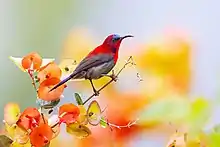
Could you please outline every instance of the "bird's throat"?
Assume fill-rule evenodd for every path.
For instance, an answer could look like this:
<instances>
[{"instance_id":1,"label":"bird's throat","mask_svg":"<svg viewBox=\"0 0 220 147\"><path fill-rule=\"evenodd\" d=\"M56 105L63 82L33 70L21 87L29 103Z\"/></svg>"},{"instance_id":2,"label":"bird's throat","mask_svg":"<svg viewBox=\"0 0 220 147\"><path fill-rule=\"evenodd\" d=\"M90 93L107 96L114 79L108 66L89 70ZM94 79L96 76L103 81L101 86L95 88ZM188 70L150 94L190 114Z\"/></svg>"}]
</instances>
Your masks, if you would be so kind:
<instances>
[{"instance_id":1,"label":"bird's throat","mask_svg":"<svg viewBox=\"0 0 220 147\"><path fill-rule=\"evenodd\" d=\"M117 48L115 47L112 47L111 49L113 54L114 52L114 55L117 51Z\"/></svg>"}]
</instances>

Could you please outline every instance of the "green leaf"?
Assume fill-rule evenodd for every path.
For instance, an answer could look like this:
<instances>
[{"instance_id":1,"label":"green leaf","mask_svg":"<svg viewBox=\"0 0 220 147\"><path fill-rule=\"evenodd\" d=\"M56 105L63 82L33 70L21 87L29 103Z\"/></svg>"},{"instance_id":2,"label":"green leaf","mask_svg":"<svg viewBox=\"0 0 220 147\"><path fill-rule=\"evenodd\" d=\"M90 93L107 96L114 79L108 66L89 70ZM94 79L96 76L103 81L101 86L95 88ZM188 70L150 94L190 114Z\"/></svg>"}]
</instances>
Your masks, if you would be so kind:
<instances>
[{"instance_id":1,"label":"green leaf","mask_svg":"<svg viewBox=\"0 0 220 147\"><path fill-rule=\"evenodd\" d=\"M198 98L192 102L191 105L191 110L186 120L188 125L189 125L191 131L195 130L195 131L200 129L206 124L208 120L211 115L211 111L210 107L211 108L209 103L206 99L202 98Z\"/></svg>"},{"instance_id":2,"label":"green leaf","mask_svg":"<svg viewBox=\"0 0 220 147\"><path fill-rule=\"evenodd\" d=\"M101 127L106 128L108 125L107 121L105 121L104 117L101 117L100 124Z\"/></svg>"},{"instance_id":3,"label":"green leaf","mask_svg":"<svg viewBox=\"0 0 220 147\"><path fill-rule=\"evenodd\" d=\"M90 129L84 125L77 123L74 123L66 125L66 132L79 138L83 138L88 137L91 133Z\"/></svg>"},{"instance_id":4,"label":"green leaf","mask_svg":"<svg viewBox=\"0 0 220 147\"><path fill-rule=\"evenodd\" d=\"M220 124L216 124L218 125L215 125L213 129L215 131L213 132L220 133Z\"/></svg>"},{"instance_id":5,"label":"green leaf","mask_svg":"<svg viewBox=\"0 0 220 147\"><path fill-rule=\"evenodd\" d=\"M77 93L74 94L77 104L79 105L83 105L83 102L79 94Z\"/></svg>"},{"instance_id":6,"label":"green leaf","mask_svg":"<svg viewBox=\"0 0 220 147\"><path fill-rule=\"evenodd\" d=\"M220 143L220 134L218 133L213 132L213 134L212 132L209 136L209 144L210 142L209 147L219 147Z\"/></svg>"},{"instance_id":7,"label":"green leaf","mask_svg":"<svg viewBox=\"0 0 220 147\"><path fill-rule=\"evenodd\" d=\"M169 97L171 98L166 98L158 100L155 101L146 107L141 113L139 117L140 118L140 122L152 121L153 122L170 122L179 121L179 122L183 121L190 111L190 105L189 101L185 98L173 97Z\"/></svg>"},{"instance_id":8,"label":"green leaf","mask_svg":"<svg viewBox=\"0 0 220 147\"><path fill-rule=\"evenodd\" d=\"M96 126L100 124L100 121L102 113L99 103L95 100L93 100L89 105L87 111L87 117L89 124L94 125L92 126Z\"/></svg>"},{"instance_id":9,"label":"green leaf","mask_svg":"<svg viewBox=\"0 0 220 147\"><path fill-rule=\"evenodd\" d=\"M10 147L11 143L12 145L13 140L8 137L4 135L0 135L0 147Z\"/></svg>"}]
</instances>

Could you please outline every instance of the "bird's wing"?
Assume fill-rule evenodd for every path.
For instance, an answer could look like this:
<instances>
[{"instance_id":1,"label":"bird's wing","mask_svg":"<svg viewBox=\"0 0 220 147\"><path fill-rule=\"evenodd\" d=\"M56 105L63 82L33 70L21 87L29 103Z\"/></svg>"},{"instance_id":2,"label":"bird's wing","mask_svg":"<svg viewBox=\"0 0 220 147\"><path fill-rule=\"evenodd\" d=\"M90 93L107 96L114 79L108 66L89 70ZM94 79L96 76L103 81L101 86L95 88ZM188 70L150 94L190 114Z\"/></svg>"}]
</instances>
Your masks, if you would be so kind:
<instances>
[{"instance_id":1,"label":"bird's wing","mask_svg":"<svg viewBox=\"0 0 220 147\"><path fill-rule=\"evenodd\" d=\"M52 91L58 87L62 85L79 74L83 71L86 71L91 68L94 67L101 65L105 63L113 60L114 58L115 57L111 54L95 54L97 55L89 56L88 58L88 56L83 59L76 68L73 73L64 79L59 83L53 87L50 91Z\"/></svg>"},{"instance_id":2,"label":"bird's wing","mask_svg":"<svg viewBox=\"0 0 220 147\"><path fill-rule=\"evenodd\" d=\"M75 73L75 74L80 72L85 71L93 67L95 67L107 62L112 61L114 58L114 56L110 54L99 54L91 56L90 56L83 59L76 68L73 73Z\"/></svg>"}]
</instances>

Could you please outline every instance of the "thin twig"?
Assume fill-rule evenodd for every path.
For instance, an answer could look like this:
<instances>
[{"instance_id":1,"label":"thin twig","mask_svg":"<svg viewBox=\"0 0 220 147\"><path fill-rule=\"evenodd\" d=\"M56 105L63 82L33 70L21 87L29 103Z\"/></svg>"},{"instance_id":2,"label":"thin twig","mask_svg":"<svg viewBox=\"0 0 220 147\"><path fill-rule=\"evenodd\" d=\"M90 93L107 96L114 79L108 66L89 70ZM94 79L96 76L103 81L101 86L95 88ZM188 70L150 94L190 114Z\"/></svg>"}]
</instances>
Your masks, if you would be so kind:
<instances>
[{"instance_id":1,"label":"thin twig","mask_svg":"<svg viewBox=\"0 0 220 147\"><path fill-rule=\"evenodd\" d=\"M58 116L59 118L59 120L57 123L50 127L53 128L62 123L62 121L60 119L61 118L65 115L67 114L67 112L63 112L62 114Z\"/></svg>"},{"instance_id":2,"label":"thin twig","mask_svg":"<svg viewBox=\"0 0 220 147\"><path fill-rule=\"evenodd\" d=\"M132 64L135 71L137 71L136 76L139 80L139 82L143 81L143 80L141 76L137 70L136 67L136 63L134 61L133 57L129 57L131 58L130 61L131 59L131 64Z\"/></svg>"},{"instance_id":3,"label":"thin twig","mask_svg":"<svg viewBox=\"0 0 220 147\"><path fill-rule=\"evenodd\" d=\"M124 65L119 71L116 75L115 77L116 79L123 70L124 69L125 69L128 64L132 64L133 66L134 63L132 57L131 55ZM112 78L111 80L104 85L98 90L96 91L99 92L102 90L114 81L116 80ZM83 102L83 106L85 104L97 94L93 93L92 95Z\"/></svg>"},{"instance_id":4,"label":"thin twig","mask_svg":"<svg viewBox=\"0 0 220 147\"><path fill-rule=\"evenodd\" d=\"M41 114L44 124L46 124L45 118L43 113L41 113Z\"/></svg>"},{"instance_id":5,"label":"thin twig","mask_svg":"<svg viewBox=\"0 0 220 147\"><path fill-rule=\"evenodd\" d=\"M108 124L108 125L112 130L111 126L112 127L119 129L125 128L129 128L134 125L136 124L139 119L134 120L136 121L130 122L126 125L123 125L121 126L110 123L107 121L107 122L103 120L101 121L103 121Z\"/></svg>"},{"instance_id":6,"label":"thin twig","mask_svg":"<svg viewBox=\"0 0 220 147\"><path fill-rule=\"evenodd\" d=\"M51 127L52 129L61 123L59 122L58 122L52 126Z\"/></svg>"},{"instance_id":7,"label":"thin twig","mask_svg":"<svg viewBox=\"0 0 220 147\"><path fill-rule=\"evenodd\" d=\"M28 73L32 81L32 84L36 92L37 92L37 88L35 82L35 80L33 76L33 70L28 69Z\"/></svg>"}]
</instances>

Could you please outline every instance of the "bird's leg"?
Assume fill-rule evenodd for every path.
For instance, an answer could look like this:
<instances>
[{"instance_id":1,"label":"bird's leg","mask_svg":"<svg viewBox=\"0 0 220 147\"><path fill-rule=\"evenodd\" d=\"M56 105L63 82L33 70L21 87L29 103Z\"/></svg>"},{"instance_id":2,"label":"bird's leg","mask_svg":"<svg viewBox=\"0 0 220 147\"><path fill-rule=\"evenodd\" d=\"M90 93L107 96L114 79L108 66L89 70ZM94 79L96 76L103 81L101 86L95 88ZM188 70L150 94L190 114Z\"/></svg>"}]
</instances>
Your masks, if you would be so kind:
<instances>
[{"instance_id":1,"label":"bird's leg","mask_svg":"<svg viewBox=\"0 0 220 147\"><path fill-rule=\"evenodd\" d=\"M100 93L96 90L92 81L92 79L89 79L90 82L92 86L95 96L98 96L99 94Z\"/></svg>"},{"instance_id":2,"label":"bird's leg","mask_svg":"<svg viewBox=\"0 0 220 147\"><path fill-rule=\"evenodd\" d=\"M114 72L114 70L112 70L112 74L110 75L106 74L102 74L102 76L110 77L110 78L116 82L117 81L117 77Z\"/></svg>"}]
</instances>

